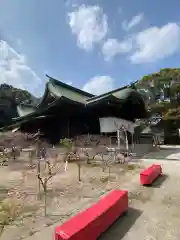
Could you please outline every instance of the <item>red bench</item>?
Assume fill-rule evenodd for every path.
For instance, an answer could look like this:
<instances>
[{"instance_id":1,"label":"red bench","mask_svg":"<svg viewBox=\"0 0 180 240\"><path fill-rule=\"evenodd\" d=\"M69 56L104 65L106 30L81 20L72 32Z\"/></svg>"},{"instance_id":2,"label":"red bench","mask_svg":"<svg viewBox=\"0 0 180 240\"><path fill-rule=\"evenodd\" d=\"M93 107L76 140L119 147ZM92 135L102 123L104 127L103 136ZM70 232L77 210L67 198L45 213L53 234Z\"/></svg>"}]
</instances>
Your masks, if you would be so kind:
<instances>
[{"instance_id":1,"label":"red bench","mask_svg":"<svg viewBox=\"0 0 180 240\"><path fill-rule=\"evenodd\" d=\"M162 174L162 170L161 165L154 164L152 165L146 169L141 172L140 175L140 181L142 185L148 185L152 184L155 179Z\"/></svg>"},{"instance_id":2,"label":"red bench","mask_svg":"<svg viewBox=\"0 0 180 240\"><path fill-rule=\"evenodd\" d=\"M128 191L114 190L109 193L95 204L89 208L73 217L60 226L56 227L55 234L55 240L62 240L66 239L77 240L96 240L114 221L128 209Z\"/></svg>"}]
</instances>

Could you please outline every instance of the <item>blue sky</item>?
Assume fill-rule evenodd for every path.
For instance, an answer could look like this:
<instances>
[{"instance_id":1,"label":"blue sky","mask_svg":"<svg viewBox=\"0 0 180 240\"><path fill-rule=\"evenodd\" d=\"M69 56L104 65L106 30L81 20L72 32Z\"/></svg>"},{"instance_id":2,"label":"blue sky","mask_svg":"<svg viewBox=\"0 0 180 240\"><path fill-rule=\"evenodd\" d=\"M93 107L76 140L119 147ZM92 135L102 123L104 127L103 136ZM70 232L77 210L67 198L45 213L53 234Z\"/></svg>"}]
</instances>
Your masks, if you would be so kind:
<instances>
[{"instance_id":1,"label":"blue sky","mask_svg":"<svg viewBox=\"0 0 180 240\"><path fill-rule=\"evenodd\" d=\"M96 94L98 94L119 87L132 81L136 81L145 75L166 67L179 67L180 47L180 21L179 8L180 4L178 0L167 1L121 0L106 1L102 0L97 1L89 0L13 0L0 0L0 39L2 40L0 44L0 83L6 82L15 86L27 89L32 93L39 96L43 93L46 80L46 73L60 80Z\"/></svg>"}]
</instances>

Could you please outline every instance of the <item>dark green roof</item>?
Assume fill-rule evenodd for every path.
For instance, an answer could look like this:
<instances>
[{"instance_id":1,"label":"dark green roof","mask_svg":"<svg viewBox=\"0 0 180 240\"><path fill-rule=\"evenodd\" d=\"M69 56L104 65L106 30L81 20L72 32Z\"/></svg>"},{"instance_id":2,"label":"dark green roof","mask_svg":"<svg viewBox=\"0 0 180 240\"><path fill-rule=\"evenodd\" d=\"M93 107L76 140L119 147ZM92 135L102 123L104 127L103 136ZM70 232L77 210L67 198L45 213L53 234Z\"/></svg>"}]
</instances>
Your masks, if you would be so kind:
<instances>
[{"instance_id":1,"label":"dark green roof","mask_svg":"<svg viewBox=\"0 0 180 240\"><path fill-rule=\"evenodd\" d=\"M53 102L47 106L41 107L43 108L38 108L34 111L30 112L29 114L25 114L11 120L16 121L21 121L23 119L30 119L38 116L43 115L47 113L54 107L63 105L64 103L68 103L80 106L82 106L83 108L84 104L72 100L63 96L59 98L58 98ZM25 108L24 113L27 112L27 108L26 110Z\"/></svg>"},{"instance_id":2,"label":"dark green roof","mask_svg":"<svg viewBox=\"0 0 180 240\"><path fill-rule=\"evenodd\" d=\"M36 111L36 107L31 106L26 104L22 104L18 106L17 107L17 111L19 116L22 117L26 115L30 114Z\"/></svg>"},{"instance_id":3,"label":"dark green roof","mask_svg":"<svg viewBox=\"0 0 180 240\"><path fill-rule=\"evenodd\" d=\"M29 119L51 112L51 108L53 108L56 106L60 106L62 107L64 103L68 103L77 105L83 108L92 107L99 104L104 104L103 107L107 107L107 102L118 103L121 104L117 106L122 106L123 103L130 99L131 99L131 102L137 106L137 114L136 115L140 114L141 116L145 115L146 111L144 101L140 93L133 89L129 86L122 87L101 95L97 96L94 95L81 90L59 81L47 75L49 80L46 84L45 91L40 103L36 107L28 106L25 104L21 104L18 108L19 117L11 121L16 122L20 122L25 119ZM50 103L49 101L49 96L54 96ZM120 111L120 107L119 109L118 111ZM142 114L139 113L142 112Z\"/></svg>"},{"instance_id":4,"label":"dark green roof","mask_svg":"<svg viewBox=\"0 0 180 240\"><path fill-rule=\"evenodd\" d=\"M16 128L18 128L23 124L28 123L29 121L33 122L32 121L42 120L41 119L49 117L48 118L54 117L50 115L41 115L39 116L31 115L31 117L23 117L25 118L21 117L19 118L17 122L17 120L12 122L10 125L5 125L4 127L0 128L0 130L1 132L6 131L12 130Z\"/></svg>"},{"instance_id":5,"label":"dark green roof","mask_svg":"<svg viewBox=\"0 0 180 240\"><path fill-rule=\"evenodd\" d=\"M87 102L95 100L102 99L108 96L112 95L117 92L121 91L128 88L128 86L124 86L124 87L119 88L111 91L97 96L91 97L91 98L87 100Z\"/></svg>"},{"instance_id":6,"label":"dark green roof","mask_svg":"<svg viewBox=\"0 0 180 240\"><path fill-rule=\"evenodd\" d=\"M84 100L85 99L89 98L94 97L94 95L86 92L74 87L60 81L48 75L45 76L49 78L49 80L46 84L45 89L45 91L40 103L39 102L38 108L44 105L43 103L45 102L49 94L53 95L56 98L58 98L62 96L69 98L76 101L78 100L83 102Z\"/></svg>"},{"instance_id":7,"label":"dark green roof","mask_svg":"<svg viewBox=\"0 0 180 240\"><path fill-rule=\"evenodd\" d=\"M84 91L75 87L69 85L56 79L51 77L47 75L46 75L49 79L50 82L57 86L64 88L73 92L75 92L88 98L89 98L96 96L92 94Z\"/></svg>"},{"instance_id":8,"label":"dark green roof","mask_svg":"<svg viewBox=\"0 0 180 240\"><path fill-rule=\"evenodd\" d=\"M49 95L52 95L54 97L54 101L55 103L57 99L68 99L71 101L78 102L84 104L85 104L87 99L93 97L94 97L94 95L81 90L77 88L71 86L67 84L57 80L47 75L45 75L49 78L49 82L47 82L45 86L45 90L40 102L36 107L34 106L31 107L26 105L27 104L21 104L17 109L19 116L22 117L33 113L34 112L44 109L44 107L48 107L51 106L51 103L48 103L47 99Z\"/></svg>"},{"instance_id":9,"label":"dark green roof","mask_svg":"<svg viewBox=\"0 0 180 240\"><path fill-rule=\"evenodd\" d=\"M57 96L56 95L56 93L54 94L57 98L60 95L66 97L64 92L62 93L61 91L65 89L72 93L72 94L75 93L80 94L78 95L82 96L87 99L88 98L94 97L95 95L89 93L74 87L69 85L54 78L49 76L50 75L46 75L47 78L48 76L49 81L47 82L45 86L45 90L43 95L41 99L41 102L36 106L39 107L40 107L45 99L47 98L48 94L53 94L52 91L50 89L52 85L55 89L57 86L58 90L55 92L57 92ZM59 89L59 93L58 91Z\"/></svg>"},{"instance_id":10,"label":"dark green roof","mask_svg":"<svg viewBox=\"0 0 180 240\"><path fill-rule=\"evenodd\" d=\"M115 100L121 102L125 101L130 97L134 97L134 102L136 99L141 101L142 104L144 104L143 98L141 96L138 92L130 88L125 87L123 88L117 89L115 90L99 96L97 96L87 100L87 104L93 104L101 102L105 100Z\"/></svg>"},{"instance_id":11,"label":"dark green roof","mask_svg":"<svg viewBox=\"0 0 180 240\"><path fill-rule=\"evenodd\" d=\"M67 98L76 102L85 103L86 101L89 97L84 95L85 94L81 94L76 91L74 91L71 89L62 87L61 85L58 85L52 82L49 82L48 85L49 91L55 98L59 98L63 97Z\"/></svg>"}]
</instances>

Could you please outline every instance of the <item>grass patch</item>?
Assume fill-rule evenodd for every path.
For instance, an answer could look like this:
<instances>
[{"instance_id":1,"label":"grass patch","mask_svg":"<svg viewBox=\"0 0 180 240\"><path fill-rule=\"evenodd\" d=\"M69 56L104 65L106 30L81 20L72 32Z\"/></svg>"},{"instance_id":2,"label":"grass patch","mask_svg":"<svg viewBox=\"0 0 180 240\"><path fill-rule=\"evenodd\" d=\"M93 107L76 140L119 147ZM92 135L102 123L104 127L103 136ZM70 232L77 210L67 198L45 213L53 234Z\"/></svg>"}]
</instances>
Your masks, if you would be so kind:
<instances>
[{"instance_id":1,"label":"grass patch","mask_svg":"<svg viewBox=\"0 0 180 240\"><path fill-rule=\"evenodd\" d=\"M3 201L6 197L7 199L8 195L9 189L5 187L1 186L0 187L0 201Z\"/></svg>"},{"instance_id":2,"label":"grass patch","mask_svg":"<svg viewBox=\"0 0 180 240\"><path fill-rule=\"evenodd\" d=\"M131 171L137 169L141 167L137 164L128 164L127 167L127 169Z\"/></svg>"}]
</instances>

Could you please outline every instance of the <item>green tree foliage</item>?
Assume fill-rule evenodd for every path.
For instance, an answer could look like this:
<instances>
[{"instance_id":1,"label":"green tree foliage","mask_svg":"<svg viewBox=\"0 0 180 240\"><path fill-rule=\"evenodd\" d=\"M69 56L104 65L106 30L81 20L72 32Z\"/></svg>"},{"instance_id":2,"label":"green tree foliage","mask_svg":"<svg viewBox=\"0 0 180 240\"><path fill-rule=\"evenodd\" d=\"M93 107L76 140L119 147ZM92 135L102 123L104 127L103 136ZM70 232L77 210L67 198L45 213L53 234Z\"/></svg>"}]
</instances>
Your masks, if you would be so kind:
<instances>
[{"instance_id":1,"label":"green tree foliage","mask_svg":"<svg viewBox=\"0 0 180 240\"><path fill-rule=\"evenodd\" d=\"M10 121L11 119L12 118L17 116L17 113L16 106L21 103L25 101L26 101L27 104L32 104L32 105L36 104L37 100L36 98L32 96L29 92L24 90L18 89L6 84L1 84L0 87L0 126L2 126L6 121L6 123Z\"/></svg>"},{"instance_id":2,"label":"green tree foliage","mask_svg":"<svg viewBox=\"0 0 180 240\"><path fill-rule=\"evenodd\" d=\"M147 96L149 96L149 100L152 113L162 113L163 115L166 119L171 118L171 117L176 118L176 112L177 114L180 110L178 110L180 105L180 68L164 68L166 69L161 69L159 72L147 75L137 82L136 83L136 87L140 92L144 92L147 98ZM172 115L173 112L173 117Z\"/></svg>"}]
</instances>

